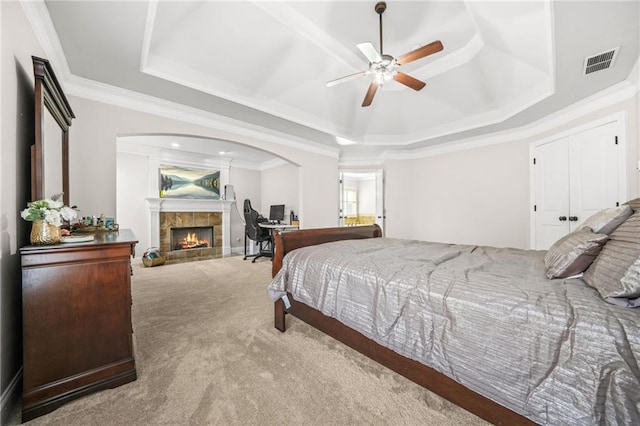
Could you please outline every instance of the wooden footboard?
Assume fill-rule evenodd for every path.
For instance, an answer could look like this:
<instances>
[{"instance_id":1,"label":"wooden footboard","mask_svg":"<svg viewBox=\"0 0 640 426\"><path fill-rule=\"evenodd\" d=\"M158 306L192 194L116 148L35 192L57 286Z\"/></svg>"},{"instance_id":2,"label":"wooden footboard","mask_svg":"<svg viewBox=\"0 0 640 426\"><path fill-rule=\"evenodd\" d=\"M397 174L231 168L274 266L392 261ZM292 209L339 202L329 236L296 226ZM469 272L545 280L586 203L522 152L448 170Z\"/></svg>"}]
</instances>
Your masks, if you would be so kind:
<instances>
[{"instance_id":1,"label":"wooden footboard","mask_svg":"<svg viewBox=\"0 0 640 426\"><path fill-rule=\"evenodd\" d=\"M475 392L433 369L382 346L358 332L346 326L335 319L326 316L319 311L295 300L292 295L287 295L291 305L287 310L281 298L274 305L274 326L283 333L286 328L286 314L290 314L379 363L480 417L496 425L534 425L534 422ZM381 237L381 229L376 225L369 226L305 230L283 233L275 236L275 250L272 269L273 277L281 269L283 258L289 251L306 246L341 240Z\"/></svg>"},{"instance_id":2,"label":"wooden footboard","mask_svg":"<svg viewBox=\"0 0 640 426\"><path fill-rule=\"evenodd\" d=\"M280 233L274 234L274 251L272 269L272 276L275 276L282 266L283 257L289 252L298 248L335 241L355 239L375 238L382 237L382 233L381 228L377 225L371 225L367 226L343 227L311 229Z\"/></svg>"}]
</instances>

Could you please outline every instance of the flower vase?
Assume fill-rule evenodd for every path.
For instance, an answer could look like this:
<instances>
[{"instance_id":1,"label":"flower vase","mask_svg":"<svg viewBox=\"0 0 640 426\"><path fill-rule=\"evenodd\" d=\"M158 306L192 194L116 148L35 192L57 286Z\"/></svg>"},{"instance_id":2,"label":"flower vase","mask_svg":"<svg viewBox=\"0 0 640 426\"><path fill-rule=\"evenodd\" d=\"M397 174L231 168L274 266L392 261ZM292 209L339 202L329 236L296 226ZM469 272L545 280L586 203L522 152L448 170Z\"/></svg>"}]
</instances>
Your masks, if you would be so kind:
<instances>
[{"instance_id":1,"label":"flower vase","mask_svg":"<svg viewBox=\"0 0 640 426\"><path fill-rule=\"evenodd\" d=\"M61 240L61 230L59 226L52 225L44 220L34 220L32 226L30 237L31 244L36 245L49 245L59 243Z\"/></svg>"}]
</instances>

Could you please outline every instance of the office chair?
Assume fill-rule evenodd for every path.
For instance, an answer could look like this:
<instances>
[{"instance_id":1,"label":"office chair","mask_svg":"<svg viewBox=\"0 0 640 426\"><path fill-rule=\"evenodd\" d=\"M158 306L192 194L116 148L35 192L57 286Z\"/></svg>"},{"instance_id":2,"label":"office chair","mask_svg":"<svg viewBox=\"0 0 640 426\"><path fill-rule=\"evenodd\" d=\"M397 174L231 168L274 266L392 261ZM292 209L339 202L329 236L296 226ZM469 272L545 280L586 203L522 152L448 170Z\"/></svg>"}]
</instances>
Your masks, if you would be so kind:
<instances>
[{"instance_id":1,"label":"office chair","mask_svg":"<svg viewBox=\"0 0 640 426\"><path fill-rule=\"evenodd\" d=\"M243 260L245 260L249 257L253 257L252 263L260 257L272 257L273 249L270 229L262 228L257 223L269 221L267 219L262 217L257 211L252 208L251 203L249 199L244 199L244 206L245 230L245 241L244 256ZM247 254L247 249L248 239L257 242L259 250L257 254L251 255Z\"/></svg>"}]
</instances>

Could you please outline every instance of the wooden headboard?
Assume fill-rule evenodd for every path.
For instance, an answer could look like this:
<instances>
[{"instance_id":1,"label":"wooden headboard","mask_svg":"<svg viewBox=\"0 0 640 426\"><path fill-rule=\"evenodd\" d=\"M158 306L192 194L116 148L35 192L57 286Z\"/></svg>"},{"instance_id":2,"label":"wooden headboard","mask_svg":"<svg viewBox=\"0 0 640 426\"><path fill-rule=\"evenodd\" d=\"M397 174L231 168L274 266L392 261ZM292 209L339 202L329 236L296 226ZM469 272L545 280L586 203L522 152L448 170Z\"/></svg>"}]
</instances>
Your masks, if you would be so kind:
<instances>
[{"instance_id":1,"label":"wooden headboard","mask_svg":"<svg viewBox=\"0 0 640 426\"><path fill-rule=\"evenodd\" d=\"M374 224L375 225L344 227L309 229L285 232L279 232L274 235L274 251L272 267L272 276L275 276L282 266L282 262L285 255L289 252L298 248L335 241L354 239L375 238L382 237L382 230L378 225Z\"/></svg>"}]
</instances>

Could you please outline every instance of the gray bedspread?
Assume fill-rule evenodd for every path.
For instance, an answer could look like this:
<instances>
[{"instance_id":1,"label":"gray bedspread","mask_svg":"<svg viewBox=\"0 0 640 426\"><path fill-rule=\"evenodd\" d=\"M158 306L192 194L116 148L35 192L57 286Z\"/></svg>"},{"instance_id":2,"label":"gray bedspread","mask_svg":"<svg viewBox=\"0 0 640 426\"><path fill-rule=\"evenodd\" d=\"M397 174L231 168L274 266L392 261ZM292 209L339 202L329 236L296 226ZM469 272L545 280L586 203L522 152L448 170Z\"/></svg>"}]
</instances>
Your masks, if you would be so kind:
<instances>
[{"instance_id":1,"label":"gray bedspread","mask_svg":"<svg viewBox=\"0 0 640 426\"><path fill-rule=\"evenodd\" d=\"M434 243L382 238L329 243L295 250L285 257L283 267L267 288L273 301L289 292L299 301L319 310L396 352L434 368L469 388L541 424L565 425L606 424L640 425L640 310L618 307L604 302L595 290L579 280L545 279L544 252Z\"/></svg>"}]
</instances>

